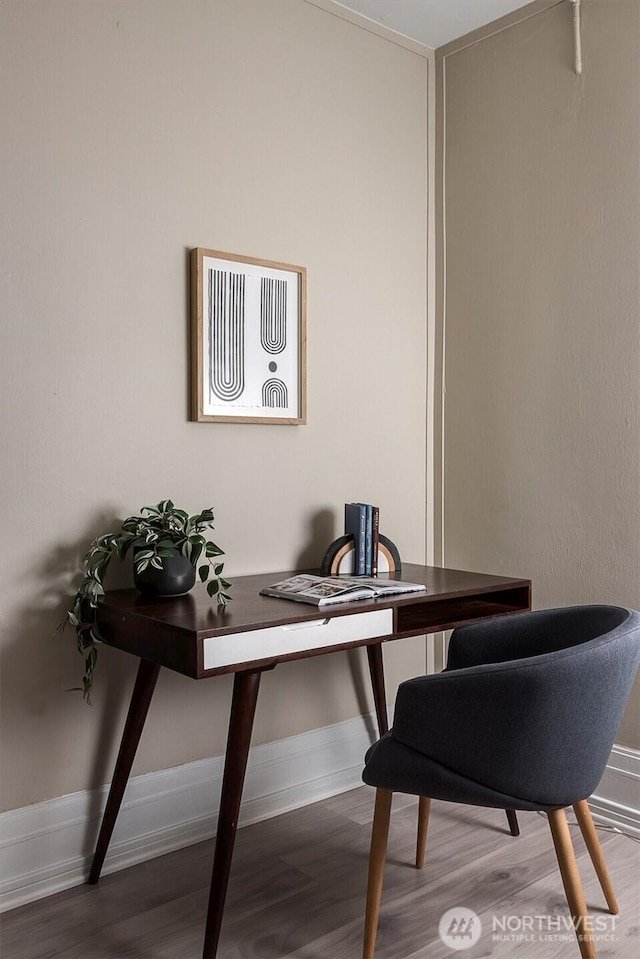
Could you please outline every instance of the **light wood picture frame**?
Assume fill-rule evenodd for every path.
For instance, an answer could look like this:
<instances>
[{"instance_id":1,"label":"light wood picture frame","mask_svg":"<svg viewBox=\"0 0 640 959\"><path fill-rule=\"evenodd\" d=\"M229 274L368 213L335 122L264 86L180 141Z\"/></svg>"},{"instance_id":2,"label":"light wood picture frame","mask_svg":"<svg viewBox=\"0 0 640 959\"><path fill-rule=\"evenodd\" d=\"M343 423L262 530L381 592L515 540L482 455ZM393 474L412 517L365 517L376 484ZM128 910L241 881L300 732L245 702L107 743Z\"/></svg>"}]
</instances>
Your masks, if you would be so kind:
<instances>
[{"instance_id":1,"label":"light wood picture frame","mask_svg":"<svg viewBox=\"0 0 640 959\"><path fill-rule=\"evenodd\" d=\"M306 424L306 268L202 248L191 250L191 420L199 422L257 423L288 425Z\"/></svg>"}]
</instances>

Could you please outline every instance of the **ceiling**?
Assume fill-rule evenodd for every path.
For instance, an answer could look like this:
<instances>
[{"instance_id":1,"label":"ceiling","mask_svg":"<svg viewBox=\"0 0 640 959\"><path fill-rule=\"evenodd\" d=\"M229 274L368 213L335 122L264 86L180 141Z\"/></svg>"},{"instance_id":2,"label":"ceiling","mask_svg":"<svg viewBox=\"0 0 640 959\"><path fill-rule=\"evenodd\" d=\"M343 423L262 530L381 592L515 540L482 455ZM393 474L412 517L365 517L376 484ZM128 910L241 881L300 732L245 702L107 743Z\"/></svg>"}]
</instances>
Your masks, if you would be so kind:
<instances>
[{"instance_id":1,"label":"ceiling","mask_svg":"<svg viewBox=\"0 0 640 959\"><path fill-rule=\"evenodd\" d=\"M333 1L384 26L432 48L437 48L473 30L528 4L529 0L335 0Z\"/></svg>"}]
</instances>

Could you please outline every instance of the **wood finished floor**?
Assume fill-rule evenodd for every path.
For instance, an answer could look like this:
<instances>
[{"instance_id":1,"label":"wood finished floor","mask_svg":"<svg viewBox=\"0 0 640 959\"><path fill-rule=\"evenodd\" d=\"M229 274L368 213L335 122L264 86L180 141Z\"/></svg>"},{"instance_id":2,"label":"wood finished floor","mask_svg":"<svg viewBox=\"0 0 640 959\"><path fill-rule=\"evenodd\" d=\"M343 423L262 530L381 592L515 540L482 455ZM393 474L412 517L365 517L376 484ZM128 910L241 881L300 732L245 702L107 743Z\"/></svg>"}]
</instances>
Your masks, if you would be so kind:
<instances>
[{"instance_id":1,"label":"wood finished floor","mask_svg":"<svg viewBox=\"0 0 640 959\"><path fill-rule=\"evenodd\" d=\"M417 800L399 795L394 797L376 959L450 959L454 956L529 959L579 959L576 941L548 941L537 935L533 941L495 941L492 932L493 917L512 917L509 922L516 925L525 917L553 915L560 923L568 914L546 819L534 813L519 813L522 835L517 840L508 835L505 815L498 811L433 802L425 866L421 873L413 867ZM366 878L374 790L364 787L239 830L218 959L360 959ZM0 954L3 959L200 959L213 845L208 841L102 878L98 887L81 886L6 913L0 918ZM640 844L627 837L598 830L621 909L621 916L611 918L576 825L571 828L589 910L614 938L598 942L598 959L636 959L640 954ZM477 944L461 953L446 946L438 936L438 923L445 910L463 905L480 914L483 932Z\"/></svg>"}]
</instances>

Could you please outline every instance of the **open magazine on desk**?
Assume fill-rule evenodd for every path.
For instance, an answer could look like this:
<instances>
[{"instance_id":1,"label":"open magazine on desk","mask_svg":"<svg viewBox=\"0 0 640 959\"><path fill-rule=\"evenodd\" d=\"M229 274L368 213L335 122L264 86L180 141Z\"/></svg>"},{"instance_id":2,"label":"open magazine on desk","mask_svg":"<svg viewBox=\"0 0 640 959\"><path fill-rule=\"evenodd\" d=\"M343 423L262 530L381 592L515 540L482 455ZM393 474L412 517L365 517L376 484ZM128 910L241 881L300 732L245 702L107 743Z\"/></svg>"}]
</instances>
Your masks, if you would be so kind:
<instances>
[{"instance_id":1,"label":"open magazine on desk","mask_svg":"<svg viewBox=\"0 0 640 959\"><path fill-rule=\"evenodd\" d=\"M426 586L397 580L381 580L376 578L333 576L324 577L312 574L300 574L259 590L262 595L321 606L370 598L373 599L391 595L426 591Z\"/></svg>"}]
</instances>

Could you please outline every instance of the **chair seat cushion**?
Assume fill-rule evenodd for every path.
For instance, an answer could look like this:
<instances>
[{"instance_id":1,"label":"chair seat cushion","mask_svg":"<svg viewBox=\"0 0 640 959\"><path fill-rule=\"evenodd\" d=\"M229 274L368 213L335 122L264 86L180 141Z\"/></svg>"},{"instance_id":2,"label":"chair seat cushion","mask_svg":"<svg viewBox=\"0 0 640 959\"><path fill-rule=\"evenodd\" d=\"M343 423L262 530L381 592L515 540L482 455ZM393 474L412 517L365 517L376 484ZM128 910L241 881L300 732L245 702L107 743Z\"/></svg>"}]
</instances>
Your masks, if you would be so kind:
<instances>
[{"instance_id":1,"label":"chair seat cushion","mask_svg":"<svg viewBox=\"0 0 640 959\"><path fill-rule=\"evenodd\" d=\"M395 740L390 731L369 749L365 758L365 766L362 777L367 785L394 791L448 801L494 808L537 811L559 808L534 802L498 792L463 776L425 755Z\"/></svg>"}]
</instances>

